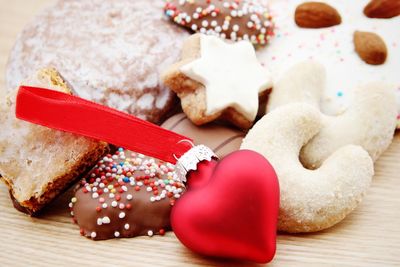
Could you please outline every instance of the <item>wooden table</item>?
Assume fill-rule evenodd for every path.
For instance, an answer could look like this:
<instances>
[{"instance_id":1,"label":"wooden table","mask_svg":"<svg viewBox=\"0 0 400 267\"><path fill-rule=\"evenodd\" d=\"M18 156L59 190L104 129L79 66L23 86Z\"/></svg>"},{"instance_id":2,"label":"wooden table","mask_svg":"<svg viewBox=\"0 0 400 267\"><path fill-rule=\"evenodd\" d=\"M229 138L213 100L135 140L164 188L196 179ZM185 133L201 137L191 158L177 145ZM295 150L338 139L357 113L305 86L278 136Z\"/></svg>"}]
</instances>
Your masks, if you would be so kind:
<instances>
[{"instance_id":1,"label":"wooden table","mask_svg":"<svg viewBox=\"0 0 400 267\"><path fill-rule=\"evenodd\" d=\"M79 235L78 227L72 224L67 207L71 193L67 192L47 209L41 218L31 218L15 210L12 206L5 186L0 184L0 266L86 265L105 266L253 266L248 263L226 262L202 258L185 249L177 240L172 232L163 237L145 237L94 242ZM350 266L400 266L400 135L398 134L390 147L376 163L376 174L368 194L358 208L342 222L330 229L319 233L299 235L278 235L277 255L270 266L307 266L311 265ZM52 1L48 0L0 0L0 82L1 86L0 95L3 96L4 78L4 70L8 54L19 31L38 11Z\"/></svg>"}]
</instances>

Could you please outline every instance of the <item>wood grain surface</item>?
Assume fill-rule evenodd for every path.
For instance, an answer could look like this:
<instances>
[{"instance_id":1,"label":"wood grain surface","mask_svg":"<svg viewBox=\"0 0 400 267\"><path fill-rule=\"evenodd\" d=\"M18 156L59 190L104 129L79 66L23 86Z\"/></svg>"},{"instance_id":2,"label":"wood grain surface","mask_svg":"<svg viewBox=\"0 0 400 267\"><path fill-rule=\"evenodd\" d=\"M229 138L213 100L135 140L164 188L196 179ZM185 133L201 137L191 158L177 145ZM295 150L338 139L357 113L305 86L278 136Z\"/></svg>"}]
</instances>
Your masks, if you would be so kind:
<instances>
[{"instance_id":1,"label":"wood grain surface","mask_svg":"<svg viewBox=\"0 0 400 267\"><path fill-rule=\"evenodd\" d=\"M153 266L257 266L257 264L231 262L201 258L186 249L178 242L172 232L163 237L145 237L94 242L80 236L78 227L72 224L67 207L71 192L67 192L49 207L40 218L31 218L16 211L12 206L6 187L1 183L0 188L0 266ZM278 235L277 254L270 266L400 266L400 137L398 133L390 147L376 163L376 174L368 194L358 208L349 216L335 227L319 233L300 235L288 235L282 234ZM0 97L4 97L4 71L8 54L17 35L25 23L32 19L37 12L52 1L48 0L0 0Z\"/></svg>"}]
</instances>

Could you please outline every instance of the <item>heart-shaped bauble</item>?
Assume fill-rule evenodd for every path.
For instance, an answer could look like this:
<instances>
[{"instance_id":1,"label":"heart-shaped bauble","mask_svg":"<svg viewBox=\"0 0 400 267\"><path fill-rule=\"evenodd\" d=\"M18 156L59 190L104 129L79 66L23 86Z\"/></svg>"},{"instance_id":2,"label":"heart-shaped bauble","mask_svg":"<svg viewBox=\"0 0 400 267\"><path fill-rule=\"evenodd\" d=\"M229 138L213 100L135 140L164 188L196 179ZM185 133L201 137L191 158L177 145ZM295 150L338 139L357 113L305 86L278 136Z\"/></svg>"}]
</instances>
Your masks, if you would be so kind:
<instances>
[{"instance_id":1,"label":"heart-shaped bauble","mask_svg":"<svg viewBox=\"0 0 400 267\"><path fill-rule=\"evenodd\" d=\"M196 171L191 171L188 175L187 192L176 202L171 214L171 221L172 227L178 239L187 247L197 253L208 256L247 260L263 263L268 262L273 258L276 248L276 236L279 199L279 185L274 169L264 157L256 152L249 150L240 150L227 155L224 159L218 162L213 160L200 162Z\"/></svg>"}]
</instances>

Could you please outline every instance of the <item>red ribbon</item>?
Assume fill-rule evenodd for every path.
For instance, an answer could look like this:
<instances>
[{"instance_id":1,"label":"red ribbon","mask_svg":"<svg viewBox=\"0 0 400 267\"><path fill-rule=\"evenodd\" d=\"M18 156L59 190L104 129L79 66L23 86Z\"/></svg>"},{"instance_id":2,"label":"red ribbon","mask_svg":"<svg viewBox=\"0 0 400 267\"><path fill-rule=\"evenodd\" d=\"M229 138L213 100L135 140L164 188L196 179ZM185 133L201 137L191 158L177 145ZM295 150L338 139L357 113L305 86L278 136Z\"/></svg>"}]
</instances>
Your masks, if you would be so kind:
<instances>
[{"instance_id":1,"label":"red ribbon","mask_svg":"<svg viewBox=\"0 0 400 267\"><path fill-rule=\"evenodd\" d=\"M172 163L176 163L175 154L178 158L191 148L190 142L181 142L184 140L193 141L191 139L165 129L153 124L117 110L88 101L75 96L48 89L25 86L21 86L17 95L16 112L16 118L51 128L85 136L100 140L140 153Z\"/></svg>"}]
</instances>

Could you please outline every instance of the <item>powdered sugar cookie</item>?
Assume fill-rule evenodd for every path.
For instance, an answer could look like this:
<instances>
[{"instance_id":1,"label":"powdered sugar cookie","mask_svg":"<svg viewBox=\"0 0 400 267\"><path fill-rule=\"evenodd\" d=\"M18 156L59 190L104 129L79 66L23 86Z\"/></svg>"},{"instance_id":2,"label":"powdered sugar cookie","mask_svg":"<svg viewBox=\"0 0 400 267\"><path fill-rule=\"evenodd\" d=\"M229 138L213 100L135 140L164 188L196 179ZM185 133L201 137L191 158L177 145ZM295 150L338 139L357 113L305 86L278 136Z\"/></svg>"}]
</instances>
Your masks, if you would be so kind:
<instances>
[{"instance_id":1,"label":"powdered sugar cookie","mask_svg":"<svg viewBox=\"0 0 400 267\"><path fill-rule=\"evenodd\" d=\"M327 76L327 85L322 95L322 102L321 106L325 114L335 115L342 113L352 101L353 96L353 89L362 84L381 81L392 84L393 88L397 90L396 97L398 104L398 109L400 113L400 77L398 73L400 66L400 51L399 47L400 29L400 16L384 19L373 19L366 16L363 12L370 0L351 1L341 0L325 0L321 2L327 3L339 12L342 22L336 26L318 29L302 28L298 27L295 22L295 10L305 0L278 0L271 2L270 6L276 27L274 41L265 49L257 51L259 58L271 72L273 77L278 81L284 73L297 63L309 59L315 59L322 63L328 71ZM384 63L376 66L368 64L357 54L354 42L354 35L356 31L376 33L383 40L387 48L387 57Z\"/></svg>"},{"instance_id":2,"label":"powdered sugar cookie","mask_svg":"<svg viewBox=\"0 0 400 267\"><path fill-rule=\"evenodd\" d=\"M314 136L302 149L300 156L302 162L306 167L313 168L317 168L333 153L341 147L352 144L361 146L366 150L374 161L386 150L391 143L396 126L396 106L394 90L391 86L381 82L371 82L359 86L353 89L355 96L350 105L343 113L335 116L321 115L323 126L317 135ZM326 76L328 73L322 65L314 61L306 61L297 64L288 71L283 78L275 84L274 89L270 95L267 107L268 112L283 106L295 103L306 103L311 105L318 109L321 109L320 101L322 93L326 84Z\"/></svg>"},{"instance_id":3,"label":"powdered sugar cookie","mask_svg":"<svg viewBox=\"0 0 400 267\"><path fill-rule=\"evenodd\" d=\"M250 149L258 152L265 156L274 168L279 179L280 195L280 201L278 229L286 232L295 233L319 231L331 227L340 221L356 207L368 189L374 172L373 162L366 151L359 146L347 145L338 149L325 160L319 169L313 170L305 169L299 159L300 149L323 129L322 115L318 110L307 104L288 104L272 111L259 120L244 139L240 149Z\"/></svg>"},{"instance_id":4,"label":"powdered sugar cookie","mask_svg":"<svg viewBox=\"0 0 400 267\"><path fill-rule=\"evenodd\" d=\"M171 107L173 100L173 93L160 83L159 74L165 68L178 60L181 46L184 38L188 36L187 32L172 24L165 17L162 12L163 0L108 1L96 0L81 1L77 0L60 0L44 11L23 30L15 44L9 59L6 78L9 91L16 88L20 81L40 66L53 66L58 70L74 89L77 95L135 115L153 122L159 122L161 117Z\"/></svg>"}]
</instances>

